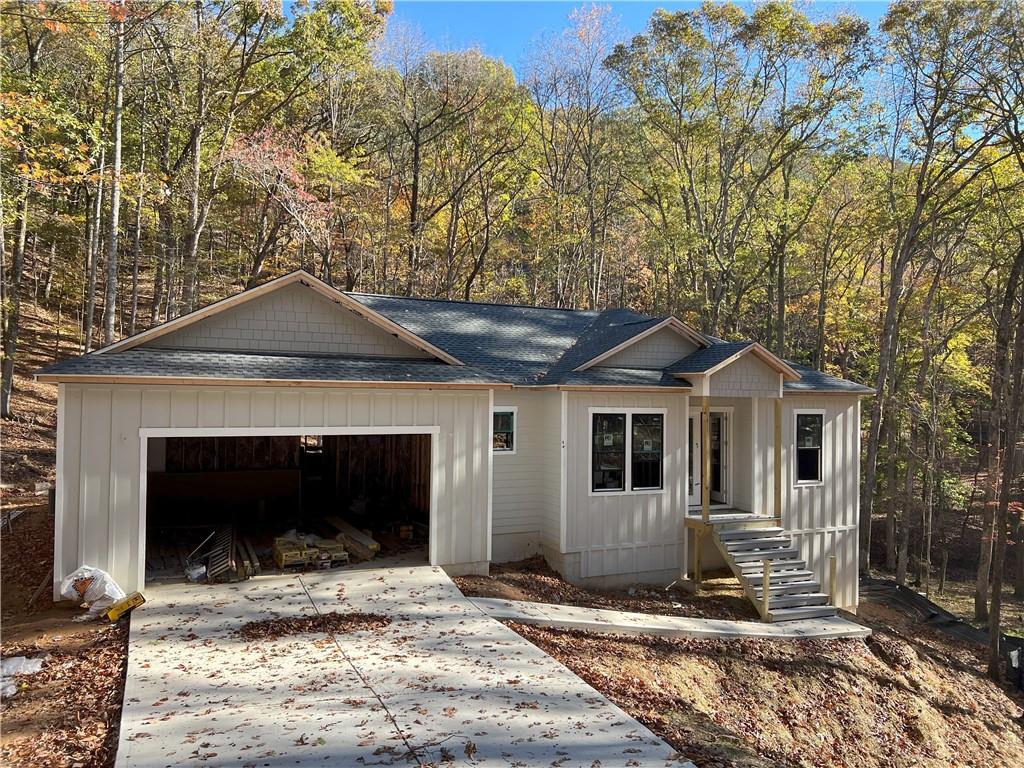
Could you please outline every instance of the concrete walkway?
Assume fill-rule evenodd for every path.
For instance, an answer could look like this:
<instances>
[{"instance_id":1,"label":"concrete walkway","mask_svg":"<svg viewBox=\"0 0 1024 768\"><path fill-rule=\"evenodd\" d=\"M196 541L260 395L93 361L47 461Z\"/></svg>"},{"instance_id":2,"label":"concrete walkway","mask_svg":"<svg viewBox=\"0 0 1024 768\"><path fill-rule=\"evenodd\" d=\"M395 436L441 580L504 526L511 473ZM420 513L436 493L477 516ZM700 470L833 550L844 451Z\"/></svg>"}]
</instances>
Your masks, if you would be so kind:
<instances>
[{"instance_id":1,"label":"concrete walkway","mask_svg":"<svg viewBox=\"0 0 1024 768\"><path fill-rule=\"evenodd\" d=\"M136 768L167 766L349 766L439 764L511 766L687 766L670 747L563 666L470 603L439 568L422 567L356 568L296 576L269 576L234 585L167 585L147 589L147 603L132 614L126 689L116 766ZM251 642L240 639L236 630L248 621L270 618L312 616L318 611L382 613L393 621L382 629L334 635L302 634Z\"/></svg>"},{"instance_id":2,"label":"concrete walkway","mask_svg":"<svg viewBox=\"0 0 1024 768\"><path fill-rule=\"evenodd\" d=\"M473 604L493 618L553 628L620 634L648 634L666 637L684 637L718 639L756 638L781 640L810 639L861 638L871 635L871 629L839 617L833 617L772 623L708 619L648 614L541 603L475 597L470 599Z\"/></svg>"}]
</instances>

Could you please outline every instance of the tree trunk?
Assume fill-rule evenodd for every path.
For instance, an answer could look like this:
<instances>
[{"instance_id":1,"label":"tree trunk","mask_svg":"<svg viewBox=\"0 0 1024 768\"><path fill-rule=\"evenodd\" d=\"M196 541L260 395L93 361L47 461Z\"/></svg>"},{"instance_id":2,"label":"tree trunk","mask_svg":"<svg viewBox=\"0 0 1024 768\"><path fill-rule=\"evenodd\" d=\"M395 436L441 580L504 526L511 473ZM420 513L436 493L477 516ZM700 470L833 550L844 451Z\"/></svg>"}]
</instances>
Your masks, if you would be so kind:
<instances>
[{"instance_id":1,"label":"tree trunk","mask_svg":"<svg viewBox=\"0 0 1024 768\"><path fill-rule=\"evenodd\" d=\"M885 567L890 572L895 571L897 558L897 501L896 480L897 471L896 462L897 451L895 429L895 415L891 413L886 420L887 446L887 483L888 503L886 523L886 560Z\"/></svg>"},{"instance_id":2,"label":"tree trunk","mask_svg":"<svg viewBox=\"0 0 1024 768\"><path fill-rule=\"evenodd\" d=\"M975 587L975 620L981 623L988 620L989 612L987 604L991 569L993 541L995 533L994 518L999 462L1002 443L1003 406L1007 397L1009 382L1010 341L1013 333L1013 320L1018 288L1024 271L1024 235L1019 235L1018 251L1011 267L997 320L994 361L990 387L991 395L991 408L989 414L988 476L986 482L979 556ZM1003 459L1005 473L1005 455Z\"/></svg>"},{"instance_id":3,"label":"tree trunk","mask_svg":"<svg viewBox=\"0 0 1024 768\"><path fill-rule=\"evenodd\" d=\"M91 223L91 232L87 252L87 267L86 306L83 331L85 353L92 352L94 316L95 312L97 273L100 245L100 232L105 169L105 147L100 151L99 171Z\"/></svg>"},{"instance_id":4,"label":"tree trunk","mask_svg":"<svg viewBox=\"0 0 1024 768\"><path fill-rule=\"evenodd\" d=\"M9 280L8 310L5 319L3 346L3 361L0 370L0 417L7 418L11 415L11 398L13 387L14 363L16 353L20 321L20 298L29 209L29 198L30 186L27 177L22 177L22 200L16 225L16 238L12 257L11 274ZM21 156L23 164L28 161L23 150Z\"/></svg>"},{"instance_id":5,"label":"tree trunk","mask_svg":"<svg viewBox=\"0 0 1024 768\"><path fill-rule=\"evenodd\" d=\"M989 626L989 650L988 675L997 682L1002 681L1002 666L1000 656L1001 610L1007 536L1008 509L1012 486L1016 478L1017 450L1021 420L1021 408L1024 403L1024 381L1021 376L1024 369L1024 309L1018 315L1011 371L1010 375L1012 392L1011 401L1006 412L1006 443L1002 479L998 506L995 517L995 544L993 558L992 593Z\"/></svg>"},{"instance_id":6,"label":"tree trunk","mask_svg":"<svg viewBox=\"0 0 1024 768\"><path fill-rule=\"evenodd\" d=\"M119 216L121 190L122 124L124 81L124 18L121 14L116 24L114 58L114 99L112 131L113 135L113 155L111 173L111 207L106 268L107 274L104 314L104 342L107 346L113 343L115 334L115 319L117 304L118 274ZM124 13L124 0L118 2L120 13Z\"/></svg>"}]
</instances>

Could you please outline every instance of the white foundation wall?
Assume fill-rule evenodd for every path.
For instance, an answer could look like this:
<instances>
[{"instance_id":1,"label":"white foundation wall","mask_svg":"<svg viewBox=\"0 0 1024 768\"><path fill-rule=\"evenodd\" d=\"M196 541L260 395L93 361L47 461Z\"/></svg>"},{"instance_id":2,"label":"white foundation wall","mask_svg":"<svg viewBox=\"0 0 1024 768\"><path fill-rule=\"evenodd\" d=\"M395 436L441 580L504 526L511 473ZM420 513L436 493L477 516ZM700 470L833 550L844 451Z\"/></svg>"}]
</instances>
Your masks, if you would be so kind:
<instances>
[{"instance_id":1,"label":"white foundation wall","mask_svg":"<svg viewBox=\"0 0 1024 768\"><path fill-rule=\"evenodd\" d=\"M500 410L504 406L516 407L515 438L515 453L493 452L492 557L493 562L505 562L525 558L541 552L541 533L545 517L550 510L551 499L557 492L557 477L554 493L549 479L552 455L557 469L558 463L559 421L556 415L553 421L550 414L558 408L559 394L525 390L501 390L494 393L494 410Z\"/></svg>"},{"instance_id":2,"label":"white foundation wall","mask_svg":"<svg viewBox=\"0 0 1024 768\"><path fill-rule=\"evenodd\" d=\"M564 575L571 579L590 579L610 584L620 581L655 579L676 575L684 566L685 456L688 397L680 393L633 393L625 392L591 393L569 392L566 402L566 506L565 535L560 555ZM666 408L665 422L663 482L665 491L658 492L591 494L590 408Z\"/></svg>"},{"instance_id":3,"label":"white foundation wall","mask_svg":"<svg viewBox=\"0 0 1024 768\"><path fill-rule=\"evenodd\" d=\"M828 591L829 559L832 554L837 558L837 602L840 607L855 610L858 600L858 535L860 468L860 400L855 397L836 395L786 395L782 401L782 523L794 540L824 589ZM795 485L794 412L798 409L824 410L823 431L823 483L811 486ZM765 514L772 514L774 503L774 400L758 399L756 429L760 449L755 469L755 502Z\"/></svg>"},{"instance_id":4,"label":"white foundation wall","mask_svg":"<svg viewBox=\"0 0 1024 768\"><path fill-rule=\"evenodd\" d=\"M459 571L486 570L491 542L489 510L490 393L486 391L421 391L229 386L165 387L61 384L58 405L57 473L54 591L64 575L84 564L106 569L125 590L141 589L140 564L145 561L140 540L141 429L219 429L288 428L295 434L313 434L324 428L397 427L436 428L432 458L431 564L450 566Z\"/></svg>"}]
</instances>

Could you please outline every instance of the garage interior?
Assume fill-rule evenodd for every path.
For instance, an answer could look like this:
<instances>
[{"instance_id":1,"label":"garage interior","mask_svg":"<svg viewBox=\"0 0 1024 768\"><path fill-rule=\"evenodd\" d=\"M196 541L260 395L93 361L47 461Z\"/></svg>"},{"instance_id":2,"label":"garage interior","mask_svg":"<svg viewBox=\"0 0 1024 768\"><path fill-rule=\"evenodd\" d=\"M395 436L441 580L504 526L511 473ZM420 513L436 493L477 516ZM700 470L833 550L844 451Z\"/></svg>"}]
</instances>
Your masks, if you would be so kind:
<instances>
[{"instance_id":1,"label":"garage interior","mask_svg":"<svg viewBox=\"0 0 1024 768\"><path fill-rule=\"evenodd\" d=\"M238 581L259 573L278 570L326 568L370 558L402 555L405 561L427 561L429 535L431 440L426 434L391 434L383 435L330 435L149 438L147 449L146 538L146 582L191 580Z\"/></svg>"}]
</instances>

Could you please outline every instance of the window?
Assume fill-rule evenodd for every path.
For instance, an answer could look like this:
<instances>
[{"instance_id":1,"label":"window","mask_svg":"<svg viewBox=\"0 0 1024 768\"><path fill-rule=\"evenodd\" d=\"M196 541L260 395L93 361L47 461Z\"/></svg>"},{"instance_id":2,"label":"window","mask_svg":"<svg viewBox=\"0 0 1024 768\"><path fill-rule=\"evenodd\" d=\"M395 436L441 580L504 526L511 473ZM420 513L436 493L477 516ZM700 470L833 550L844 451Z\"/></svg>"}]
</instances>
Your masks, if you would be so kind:
<instances>
[{"instance_id":1,"label":"window","mask_svg":"<svg viewBox=\"0 0 1024 768\"><path fill-rule=\"evenodd\" d=\"M663 489L664 425L664 413L628 412L615 413L592 412L592 492L656 491Z\"/></svg>"},{"instance_id":2,"label":"window","mask_svg":"<svg viewBox=\"0 0 1024 768\"><path fill-rule=\"evenodd\" d=\"M632 419L631 459L632 463L631 487L636 490L660 489L662 485L663 425L664 416L660 414L633 414Z\"/></svg>"},{"instance_id":3,"label":"window","mask_svg":"<svg viewBox=\"0 0 1024 768\"><path fill-rule=\"evenodd\" d=\"M625 460L626 414L593 414L593 425L592 490L597 491L624 490Z\"/></svg>"},{"instance_id":4,"label":"window","mask_svg":"<svg viewBox=\"0 0 1024 768\"><path fill-rule=\"evenodd\" d=\"M795 421L796 483L818 483L822 481L822 454L823 414L819 412L795 412Z\"/></svg>"},{"instance_id":5,"label":"window","mask_svg":"<svg viewBox=\"0 0 1024 768\"><path fill-rule=\"evenodd\" d=\"M517 410L511 406L493 409L493 427L492 450L496 453L516 453L515 431Z\"/></svg>"}]
</instances>

